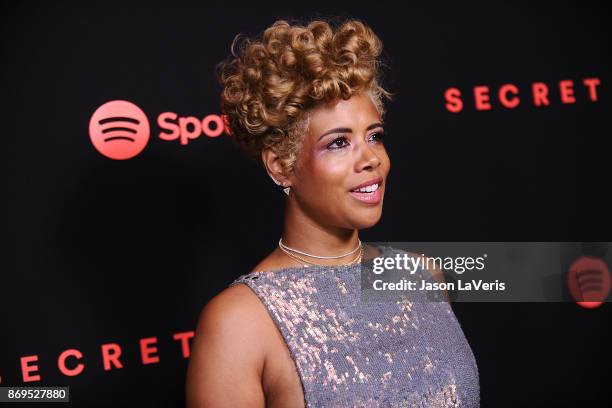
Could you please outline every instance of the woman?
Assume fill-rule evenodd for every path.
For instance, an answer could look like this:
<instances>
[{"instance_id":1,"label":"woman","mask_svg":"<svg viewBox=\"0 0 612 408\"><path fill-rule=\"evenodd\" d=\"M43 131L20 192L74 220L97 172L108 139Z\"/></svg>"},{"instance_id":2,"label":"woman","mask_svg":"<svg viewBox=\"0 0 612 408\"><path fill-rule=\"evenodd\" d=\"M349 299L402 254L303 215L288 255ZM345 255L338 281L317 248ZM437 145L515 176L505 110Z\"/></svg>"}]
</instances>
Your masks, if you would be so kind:
<instances>
[{"instance_id":1,"label":"woman","mask_svg":"<svg viewBox=\"0 0 612 408\"><path fill-rule=\"evenodd\" d=\"M232 44L233 57L220 65L220 80L223 87L222 108L234 139L257 158L271 177L287 195L283 229L278 247L254 267L252 271L239 277L205 306L198 320L187 377L187 402L189 407L270 407L479 406L478 373L471 350L447 302L386 302L369 304L359 301L360 260L391 253L396 250L361 245L358 230L374 226L380 219L390 161L383 143L383 98L392 96L380 86L381 40L362 22L350 19L334 29L328 22L316 20L303 27L280 20L264 31L261 41L247 41L237 54Z\"/></svg>"}]
</instances>

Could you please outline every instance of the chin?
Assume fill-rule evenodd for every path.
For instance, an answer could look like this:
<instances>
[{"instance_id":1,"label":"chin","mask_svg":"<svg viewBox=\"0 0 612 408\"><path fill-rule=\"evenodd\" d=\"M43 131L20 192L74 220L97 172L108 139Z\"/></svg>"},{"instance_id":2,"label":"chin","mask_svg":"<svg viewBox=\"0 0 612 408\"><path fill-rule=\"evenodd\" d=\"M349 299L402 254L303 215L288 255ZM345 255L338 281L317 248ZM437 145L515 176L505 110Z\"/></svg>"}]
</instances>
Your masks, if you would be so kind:
<instances>
[{"instance_id":1,"label":"chin","mask_svg":"<svg viewBox=\"0 0 612 408\"><path fill-rule=\"evenodd\" d=\"M379 221L382 215L382 207L377 209L372 209L368 211L359 211L363 214L353 213L351 219L351 223L355 229L365 229L370 228L376 225Z\"/></svg>"}]
</instances>

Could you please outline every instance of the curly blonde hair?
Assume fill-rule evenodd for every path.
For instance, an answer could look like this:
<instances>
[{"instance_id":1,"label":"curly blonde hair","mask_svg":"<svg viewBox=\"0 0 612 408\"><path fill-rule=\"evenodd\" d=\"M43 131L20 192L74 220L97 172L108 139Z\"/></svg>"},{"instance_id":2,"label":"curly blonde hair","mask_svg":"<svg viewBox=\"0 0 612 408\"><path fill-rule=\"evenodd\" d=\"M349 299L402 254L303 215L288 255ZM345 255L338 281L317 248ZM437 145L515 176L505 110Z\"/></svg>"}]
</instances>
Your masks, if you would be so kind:
<instances>
[{"instance_id":1,"label":"curly blonde hair","mask_svg":"<svg viewBox=\"0 0 612 408\"><path fill-rule=\"evenodd\" d=\"M283 169L292 172L310 119L309 111L322 103L340 98L347 100L356 92L366 92L371 98L381 116L385 114L382 96L392 99L392 94L381 86L381 62L378 58L382 51L382 42L372 30L359 20L351 19L345 21L335 29L327 21L313 20L305 26L298 24L291 25L287 20L279 20L264 31L261 39L245 39L235 51L241 33L235 37L231 47L231 56L217 65L217 77L223 88L221 99L221 111L231 134L239 145L255 158L259 157L262 149L273 148L279 156Z\"/></svg>"}]
</instances>

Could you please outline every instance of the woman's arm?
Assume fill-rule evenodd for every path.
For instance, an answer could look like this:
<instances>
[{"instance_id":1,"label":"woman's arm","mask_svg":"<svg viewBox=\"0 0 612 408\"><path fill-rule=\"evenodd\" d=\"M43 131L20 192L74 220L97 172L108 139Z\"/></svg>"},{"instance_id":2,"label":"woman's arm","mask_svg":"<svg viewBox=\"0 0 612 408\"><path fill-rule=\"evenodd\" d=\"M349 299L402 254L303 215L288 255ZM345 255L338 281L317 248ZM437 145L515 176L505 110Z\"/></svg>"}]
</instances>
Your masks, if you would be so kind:
<instances>
[{"instance_id":1,"label":"woman's arm","mask_svg":"<svg viewBox=\"0 0 612 408\"><path fill-rule=\"evenodd\" d=\"M264 363L264 347L261 326L253 315L259 305L253 304L253 296L249 293L250 289L244 285L236 285L226 289L210 300L200 313L192 346L186 382L186 402L188 408L265 407L265 397L262 385L262 375Z\"/></svg>"}]
</instances>

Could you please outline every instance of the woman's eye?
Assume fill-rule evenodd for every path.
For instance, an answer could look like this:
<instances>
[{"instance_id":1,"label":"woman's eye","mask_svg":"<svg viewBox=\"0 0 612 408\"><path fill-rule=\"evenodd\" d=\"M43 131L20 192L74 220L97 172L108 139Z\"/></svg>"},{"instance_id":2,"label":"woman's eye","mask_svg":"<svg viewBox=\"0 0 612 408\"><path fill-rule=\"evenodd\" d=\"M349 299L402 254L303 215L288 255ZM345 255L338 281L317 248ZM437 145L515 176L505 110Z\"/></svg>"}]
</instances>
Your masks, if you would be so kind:
<instances>
[{"instance_id":1,"label":"woman's eye","mask_svg":"<svg viewBox=\"0 0 612 408\"><path fill-rule=\"evenodd\" d=\"M331 142L331 143L327 145L327 148L331 150L338 149L339 149L346 146L347 145L346 143L347 141L345 137L339 137L335 139Z\"/></svg>"},{"instance_id":2,"label":"woman's eye","mask_svg":"<svg viewBox=\"0 0 612 408\"><path fill-rule=\"evenodd\" d=\"M373 133L370 138L375 141L382 142L384 138L384 133L382 132L375 132L377 133Z\"/></svg>"}]
</instances>

